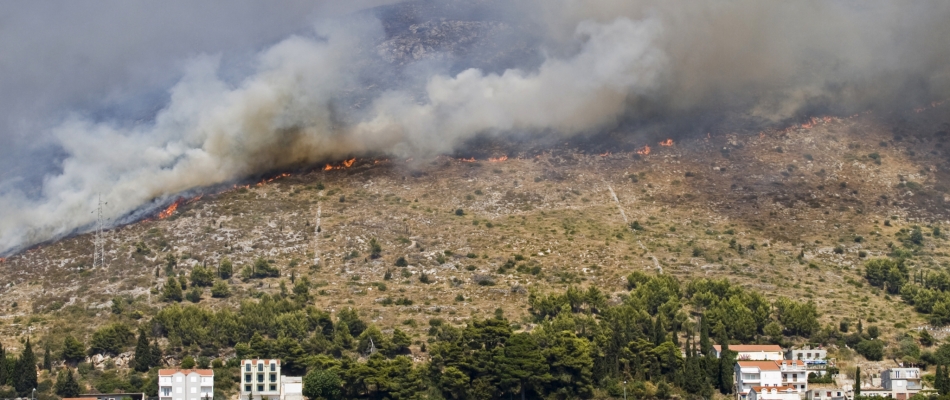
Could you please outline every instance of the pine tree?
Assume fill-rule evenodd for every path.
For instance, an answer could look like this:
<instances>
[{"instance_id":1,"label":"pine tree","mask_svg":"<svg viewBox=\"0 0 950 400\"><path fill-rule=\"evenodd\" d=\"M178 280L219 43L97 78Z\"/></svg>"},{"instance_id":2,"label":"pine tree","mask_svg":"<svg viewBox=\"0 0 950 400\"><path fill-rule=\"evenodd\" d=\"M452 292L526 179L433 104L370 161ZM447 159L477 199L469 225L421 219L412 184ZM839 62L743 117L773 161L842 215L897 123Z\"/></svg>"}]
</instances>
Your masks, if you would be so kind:
<instances>
[{"instance_id":1,"label":"pine tree","mask_svg":"<svg viewBox=\"0 0 950 400\"><path fill-rule=\"evenodd\" d=\"M133 363L135 370L141 372L147 372L152 366L152 355L145 329L140 329L137 344L135 348Z\"/></svg>"},{"instance_id":2,"label":"pine tree","mask_svg":"<svg viewBox=\"0 0 950 400\"><path fill-rule=\"evenodd\" d=\"M854 390L854 399L857 400L861 397L861 371L860 367L856 367L855 377ZM860 322L859 320L859 324L860 326Z\"/></svg>"},{"instance_id":3,"label":"pine tree","mask_svg":"<svg viewBox=\"0 0 950 400\"><path fill-rule=\"evenodd\" d=\"M80 389L79 385L70 369L66 368L58 374L57 381L55 385L55 390L56 394L63 398L72 397L78 397Z\"/></svg>"},{"instance_id":4,"label":"pine tree","mask_svg":"<svg viewBox=\"0 0 950 400\"><path fill-rule=\"evenodd\" d=\"M64 346L62 356L65 361L72 363L82 361L85 357L86 350L84 344L69 334L64 340Z\"/></svg>"},{"instance_id":5,"label":"pine tree","mask_svg":"<svg viewBox=\"0 0 950 400\"><path fill-rule=\"evenodd\" d=\"M183 294L182 292L182 288L178 280L172 277L168 277L166 281L163 291L163 300L168 301L181 302Z\"/></svg>"},{"instance_id":6,"label":"pine tree","mask_svg":"<svg viewBox=\"0 0 950 400\"><path fill-rule=\"evenodd\" d=\"M32 349L31 341L27 339L24 349L16 363L15 372L14 386L18 394L23 397L29 396L33 390L37 385L37 371L36 367L37 361Z\"/></svg>"}]
</instances>

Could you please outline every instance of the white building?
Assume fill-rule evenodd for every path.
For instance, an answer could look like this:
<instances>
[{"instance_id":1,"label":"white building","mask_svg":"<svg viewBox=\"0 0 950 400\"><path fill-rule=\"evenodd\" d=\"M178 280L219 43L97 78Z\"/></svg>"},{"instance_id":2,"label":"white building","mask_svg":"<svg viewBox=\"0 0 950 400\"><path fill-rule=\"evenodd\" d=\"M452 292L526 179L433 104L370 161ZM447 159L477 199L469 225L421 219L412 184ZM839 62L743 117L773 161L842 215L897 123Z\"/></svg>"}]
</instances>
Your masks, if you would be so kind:
<instances>
[{"instance_id":1,"label":"white building","mask_svg":"<svg viewBox=\"0 0 950 400\"><path fill-rule=\"evenodd\" d=\"M281 385L280 366L280 361L276 359L265 360L256 359L252 360L242 360L241 375L242 373L240 400L280 400L282 387Z\"/></svg>"},{"instance_id":2,"label":"white building","mask_svg":"<svg viewBox=\"0 0 950 400\"><path fill-rule=\"evenodd\" d=\"M281 378L281 400L304 400L304 397L302 393L303 387L302 377L290 377L286 376Z\"/></svg>"},{"instance_id":3,"label":"white building","mask_svg":"<svg viewBox=\"0 0 950 400\"><path fill-rule=\"evenodd\" d=\"M158 375L159 391L158 389L159 400L197 400L212 399L214 391L214 372L210 369L160 369Z\"/></svg>"},{"instance_id":4,"label":"white building","mask_svg":"<svg viewBox=\"0 0 950 400\"><path fill-rule=\"evenodd\" d=\"M789 386L771 387L754 386L750 389L748 397L749 400L801 400L800 395L797 390Z\"/></svg>"},{"instance_id":5,"label":"white building","mask_svg":"<svg viewBox=\"0 0 950 400\"><path fill-rule=\"evenodd\" d=\"M897 392L911 392L915 393L922 390L920 369L916 368L890 368L882 372L881 377L881 384L883 388Z\"/></svg>"},{"instance_id":6,"label":"white building","mask_svg":"<svg viewBox=\"0 0 950 400\"><path fill-rule=\"evenodd\" d=\"M776 361L783 360L784 356L782 348L777 345L729 345L729 350L737 353L736 358L738 360L771 360ZM717 358L720 357L721 351L721 345L714 345L713 347Z\"/></svg>"},{"instance_id":7,"label":"white building","mask_svg":"<svg viewBox=\"0 0 950 400\"><path fill-rule=\"evenodd\" d=\"M806 396L806 400L848 400L850 396L849 392L842 388L814 388L807 391Z\"/></svg>"},{"instance_id":8,"label":"white building","mask_svg":"<svg viewBox=\"0 0 950 400\"><path fill-rule=\"evenodd\" d=\"M753 387L789 387L799 395L807 391L807 371L803 362L796 360L790 360L770 361L738 361L735 366L735 388L738 400L749 400L749 394Z\"/></svg>"}]
</instances>

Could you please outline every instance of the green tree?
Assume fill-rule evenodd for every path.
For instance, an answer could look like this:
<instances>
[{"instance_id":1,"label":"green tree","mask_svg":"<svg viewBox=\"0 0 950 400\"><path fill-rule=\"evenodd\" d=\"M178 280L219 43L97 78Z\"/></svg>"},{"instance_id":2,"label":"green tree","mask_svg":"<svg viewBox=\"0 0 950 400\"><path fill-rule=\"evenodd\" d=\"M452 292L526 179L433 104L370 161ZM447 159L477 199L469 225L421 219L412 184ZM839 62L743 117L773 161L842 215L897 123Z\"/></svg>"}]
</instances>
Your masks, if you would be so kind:
<instances>
[{"instance_id":1,"label":"green tree","mask_svg":"<svg viewBox=\"0 0 950 400\"><path fill-rule=\"evenodd\" d=\"M509 337L504 349L504 355L500 362L500 382L503 388L510 393L520 393L522 400L524 400L527 392L534 392L533 398L540 398L544 385L554 378L550 375L548 365L535 338L529 333L517 333Z\"/></svg>"},{"instance_id":2,"label":"green tree","mask_svg":"<svg viewBox=\"0 0 950 400\"><path fill-rule=\"evenodd\" d=\"M197 266L192 269L190 274L191 286L208 287L212 285L214 278L214 273L210 270L202 266Z\"/></svg>"},{"instance_id":3,"label":"green tree","mask_svg":"<svg viewBox=\"0 0 950 400\"><path fill-rule=\"evenodd\" d=\"M140 329L132 363L136 371L145 372L149 370L154 364L152 357L151 349L144 329Z\"/></svg>"},{"instance_id":4,"label":"green tree","mask_svg":"<svg viewBox=\"0 0 950 400\"><path fill-rule=\"evenodd\" d=\"M370 259L378 259L381 255L382 248L380 244L376 238L372 238L369 243L370 249Z\"/></svg>"},{"instance_id":5,"label":"green tree","mask_svg":"<svg viewBox=\"0 0 950 400\"><path fill-rule=\"evenodd\" d=\"M191 369L195 367L196 363L194 358L190 355L186 355L182 360L179 366L183 369Z\"/></svg>"},{"instance_id":6,"label":"green tree","mask_svg":"<svg viewBox=\"0 0 950 400\"><path fill-rule=\"evenodd\" d=\"M878 338L880 334L880 330L878 326L874 325L873 325L869 327L868 327L867 331L868 335L871 339L876 339Z\"/></svg>"},{"instance_id":7,"label":"green tree","mask_svg":"<svg viewBox=\"0 0 950 400\"><path fill-rule=\"evenodd\" d=\"M211 294L213 298L226 298L230 296L230 290L228 284L223 280L216 281L211 290Z\"/></svg>"},{"instance_id":8,"label":"green tree","mask_svg":"<svg viewBox=\"0 0 950 400\"><path fill-rule=\"evenodd\" d=\"M339 376L332 370L315 369L311 369L304 378L303 383L303 395L312 400L335 400L343 398L343 390L342 392L343 383Z\"/></svg>"},{"instance_id":9,"label":"green tree","mask_svg":"<svg viewBox=\"0 0 950 400\"><path fill-rule=\"evenodd\" d=\"M101 327L94 332L90 344L88 351L89 355L100 354L105 354L116 355L122 352L127 344L134 338L134 334L126 325L119 323L113 324Z\"/></svg>"},{"instance_id":10,"label":"green tree","mask_svg":"<svg viewBox=\"0 0 950 400\"><path fill-rule=\"evenodd\" d=\"M80 392L80 387L74 376L72 371L67 367L59 372L56 380L55 389L55 393L62 398L74 398L78 396Z\"/></svg>"},{"instance_id":11,"label":"green tree","mask_svg":"<svg viewBox=\"0 0 950 400\"><path fill-rule=\"evenodd\" d=\"M233 274L233 263L227 258L223 258L220 263L218 272L221 279L229 279Z\"/></svg>"},{"instance_id":12,"label":"green tree","mask_svg":"<svg viewBox=\"0 0 950 400\"><path fill-rule=\"evenodd\" d=\"M163 300L169 302L181 302L183 294L182 289L178 280L172 277L168 277L163 289Z\"/></svg>"},{"instance_id":13,"label":"green tree","mask_svg":"<svg viewBox=\"0 0 950 400\"><path fill-rule=\"evenodd\" d=\"M720 374L719 375L718 386L721 393L727 395L731 394L733 389L733 380L735 360L735 355L736 353L729 350L728 341L724 337L720 339L721 347L719 369Z\"/></svg>"},{"instance_id":14,"label":"green tree","mask_svg":"<svg viewBox=\"0 0 950 400\"><path fill-rule=\"evenodd\" d=\"M860 399L862 386L861 383L861 371L860 367L856 367L855 377L854 390L853 389L855 399Z\"/></svg>"},{"instance_id":15,"label":"green tree","mask_svg":"<svg viewBox=\"0 0 950 400\"><path fill-rule=\"evenodd\" d=\"M72 336L68 334L64 340L62 358L69 363L76 363L85 359L86 351L84 344Z\"/></svg>"},{"instance_id":16,"label":"green tree","mask_svg":"<svg viewBox=\"0 0 950 400\"><path fill-rule=\"evenodd\" d=\"M202 297L202 292L200 288L196 287L192 287L189 291L186 296L187 300L193 303L197 303L201 301Z\"/></svg>"},{"instance_id":17,"label":"green tree","mask_svg":"<svg viewBox=\"0 0 950 400\"><path fill-rule=\"evenodd\" d=\"M47 341L44 346L43 369L51 373L52 367L52 359L49 342Z\"/></svg>"},{"instance_id":18,"label":"green tree","mask_svg":"<svg viewBox=\"0 0 950 400\"><path fill-rule=\"evenodd\" d=\"M15 374L14 387L17 393L22 397L26 397L30 395L33 389L37 388L37 368L36 370L37 361L32 349L31 341L28 337L23 350L15 365Z\"/></svg>"},{"instance_id":19,"label":"green tree","mask_svg":"<svg viewBox=\"0 0 950 400\"><path fill-rule=\"evenodd\" d=\"M866 358L871 361L882 361L884 354L884 342L880 340L875 339L873 340L863 340L854 348L857 352Z\"/></svg>"}]
</instances>

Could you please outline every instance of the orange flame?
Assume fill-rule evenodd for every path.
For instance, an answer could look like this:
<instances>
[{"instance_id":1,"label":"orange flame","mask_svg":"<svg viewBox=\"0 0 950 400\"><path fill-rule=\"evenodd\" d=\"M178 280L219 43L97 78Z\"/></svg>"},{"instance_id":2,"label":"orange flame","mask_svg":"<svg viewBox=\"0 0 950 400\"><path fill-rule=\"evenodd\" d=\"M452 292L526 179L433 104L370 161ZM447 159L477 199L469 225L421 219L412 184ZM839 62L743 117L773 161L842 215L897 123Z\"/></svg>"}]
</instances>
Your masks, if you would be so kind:
<instances>
[{"instance_id":1,"label":"orange flame","mask_svg":"<svg viewBox=\"0 0 950 400\"><path fill-rule=\"evenodd\" d=\"M462 158L458 159L459 161L464 162L470 162L468 163L476 162L476 159L473 157L469 157L471 158Z\"/></svg>"},{"instance_id":2,"label":"orange flame","mask_svg":"<svg viewBox=\"0 0 950 400\"><path fill-rule=\"evenodd\" d=\"M334 166L330 164L326 164L324 171L344 169L350 167L355 163L356 159L355 157L353 158L342 161L340 165Z\"/></svg>"},{"instance_id":3,"label":"orange flame","mask_svg":"<svg viewBox=\"0 0 950 400\"><path fill-rule=\"evenodd\" d=\"M608 151L604 152L606 153L598 154L602 157L606 157L610 156L611 153Z\"/></svg>"},{"instance_id":4,"label":"orange flame","mask_svg":"<svg viewBox=\"0 0 950 400\"><path fill-rule=\"evenodd\" d=\"M489 161L492 162L502 162L507 160L508 159L507 155L503 155L503 156L496 158L489 158Z\"/></svg>"},{"instance_id":5,"label":"orange flame","mask_svg":"<svg viewBox=\"0 0 950 400\"><path fill-rule=\"evenodd\" d=\"M637 154L642 155L649 155L651 151L651 148L647 145L644 146L644 147L636 151Z\"/></svg>"},{"instance_id":6,"label":"orange flame","mask_svg":"<svg viewBox=\"0 0 950 400\"><path fill-rule=\"evenodd\" d=\"M668 138L666 140L659 142L660 145L665 147L669 147L673 146L674 143L673 140Z\"/></svg>"},{"instance_id":7,"label":"orange flame","mask_svg":"<svg viewBox=\"0 0 950 400\"><path fill-rule=\"evenodd\" d=\"M158 214L158 218L163 219L167 218L174 214L178 207L185 202L185 198L179 198L164 210Z\"/></svg>"}]
</instances>

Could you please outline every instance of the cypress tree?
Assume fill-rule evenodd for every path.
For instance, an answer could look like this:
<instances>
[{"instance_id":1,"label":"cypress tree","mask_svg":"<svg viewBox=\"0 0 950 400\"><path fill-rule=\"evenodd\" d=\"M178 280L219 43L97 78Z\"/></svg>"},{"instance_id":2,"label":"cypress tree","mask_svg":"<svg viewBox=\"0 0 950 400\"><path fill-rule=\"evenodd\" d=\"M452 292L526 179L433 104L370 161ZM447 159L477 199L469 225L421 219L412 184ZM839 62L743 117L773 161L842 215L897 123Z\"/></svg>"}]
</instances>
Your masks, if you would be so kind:
<instances>
[{"instance_id":1,"label":"cypress tree","mask_svg":"<svg viewBox=\"0 0 950 400\"><path fill-rule=\"evenodd\" d=\"M162 358L163 354L161 348L157 342L153 342L152 346L150 350L150 355L149 362L150 366L158 366L162 365Z\"/></svg>"},{"instance_id":2,"label":"cypress tree","mask_svg":"<svg viewBox=\"0 0 950 400\"><path fill-rule=\"evenodd\" d=\"M45 345L43 363L43 369L47 370L47 371L51 372L52 366L52 362L49 342L47 341Z\"/></svg>"},{"instance_id":3,"label":"cypress tree","mask_svg":"<svg viewBox=\"0 0 950 400\"><path fill-rule=\"evenodd\" d=\"M28 397L37 386L37 371L36 367L37 361L32 349L31 341L27 339L26 345L21 355L16 364L15 371L14 388L21 397Z\"/></svg>"},{"instance_id":4,"label":"cypress tree","mask_svg":"<svg viewBox=\"0 0 950 400\"><path fill-rule=\"evenodd\" d=\"M718 325L717 333L718 339L721 345L721 350L719 360L719 374L718 385L721 393L727 395L733 392L734 369L735 361L735 355L729 349L729 341L724 328L720 325Z\"/></svg>"},{"instance_id":5,"label":"cypress tree","mask_svg":"<svg viewBox=\"0 0 950 400\"><path fill-rule=\"evenodd\" d=\"M700 321L700 343L699 341L700 350L704 356L712 352L712 346L710 342L709 335L709 328L706 317L703 314Z\"/></svg>"},{"instance_id":6,"label":"cypress tree","mask_svg":"<svg viewBox=\"0 0 950 400\"><path fill-rule=\"evenodd\" d=\"M60 372L57 378L57 381L55 385L55 390L56 394L63 398L72 397L77 397L79 394L79 386L73 375L72 371L68 367L66 369Z\"/></svg>"},{"instance_id":7,"label":"cypress tree","mask_svg":"<svg viewBox=\"0 0 950 400\"><path fill-rule=\"evenodd\" d=\"M655 321L654 332L654 345L658 346L666 341L666 331L664 326L662 314L658 314Z\"/></svg>"},{"instance_id":8,"label":"cypress tree","mask_svg":"<svg viewBox=\"0 0 950 400\"><path fill-rule=\"evenodd\" d=\"M857 400L861 397L861 372L860 367L856 367L855 379L854 390L854 399ZM860 326L860 322L859 320L859 324Z\"/></svg>"},{"instance_id":9,"label":"cypress tree","mask_svg":"<svg viewBox=\"0 0 950 400\"><path fill-rule=\"evenodd\" d=\"M146 372L152 367L152 352L144 329L140 329L137 344L135 348L134 358L133 361L135 370L141 372Z\"/></svg>"},{"instance_id":10,"label":"cypress tree","mask_svg":"<svg viewBox=\"0 0 950 400\"><path fill-rule=\"evenodd\" d=\"M944 394L943 391L945 386L944 379L943 366L939 363L936 368L934 388L942 395Z\"/></svg>"},{"instance_id":11,"label":"cypress tree","mask_svg":"<svg viewBox=\"0 0 950 400\"><path fill-rule=\"evenodd\" d=\"M0 386L6 385L9 380L9 377L7 373L6 362L6 357L5 350L0 342Z\"/></svg>"},{"instance_id":12,"label":"cypress tree","mask_svg":"<svg viewBox=\"0 0 950 400\"><path fill-rule=\"evenodd\" d=\"M937 377L939 382L936 388L940 394L942 396L950 393L950 368L946 365L942 365L942 370L938 364Z\"/></svg>"}]
</instances>

